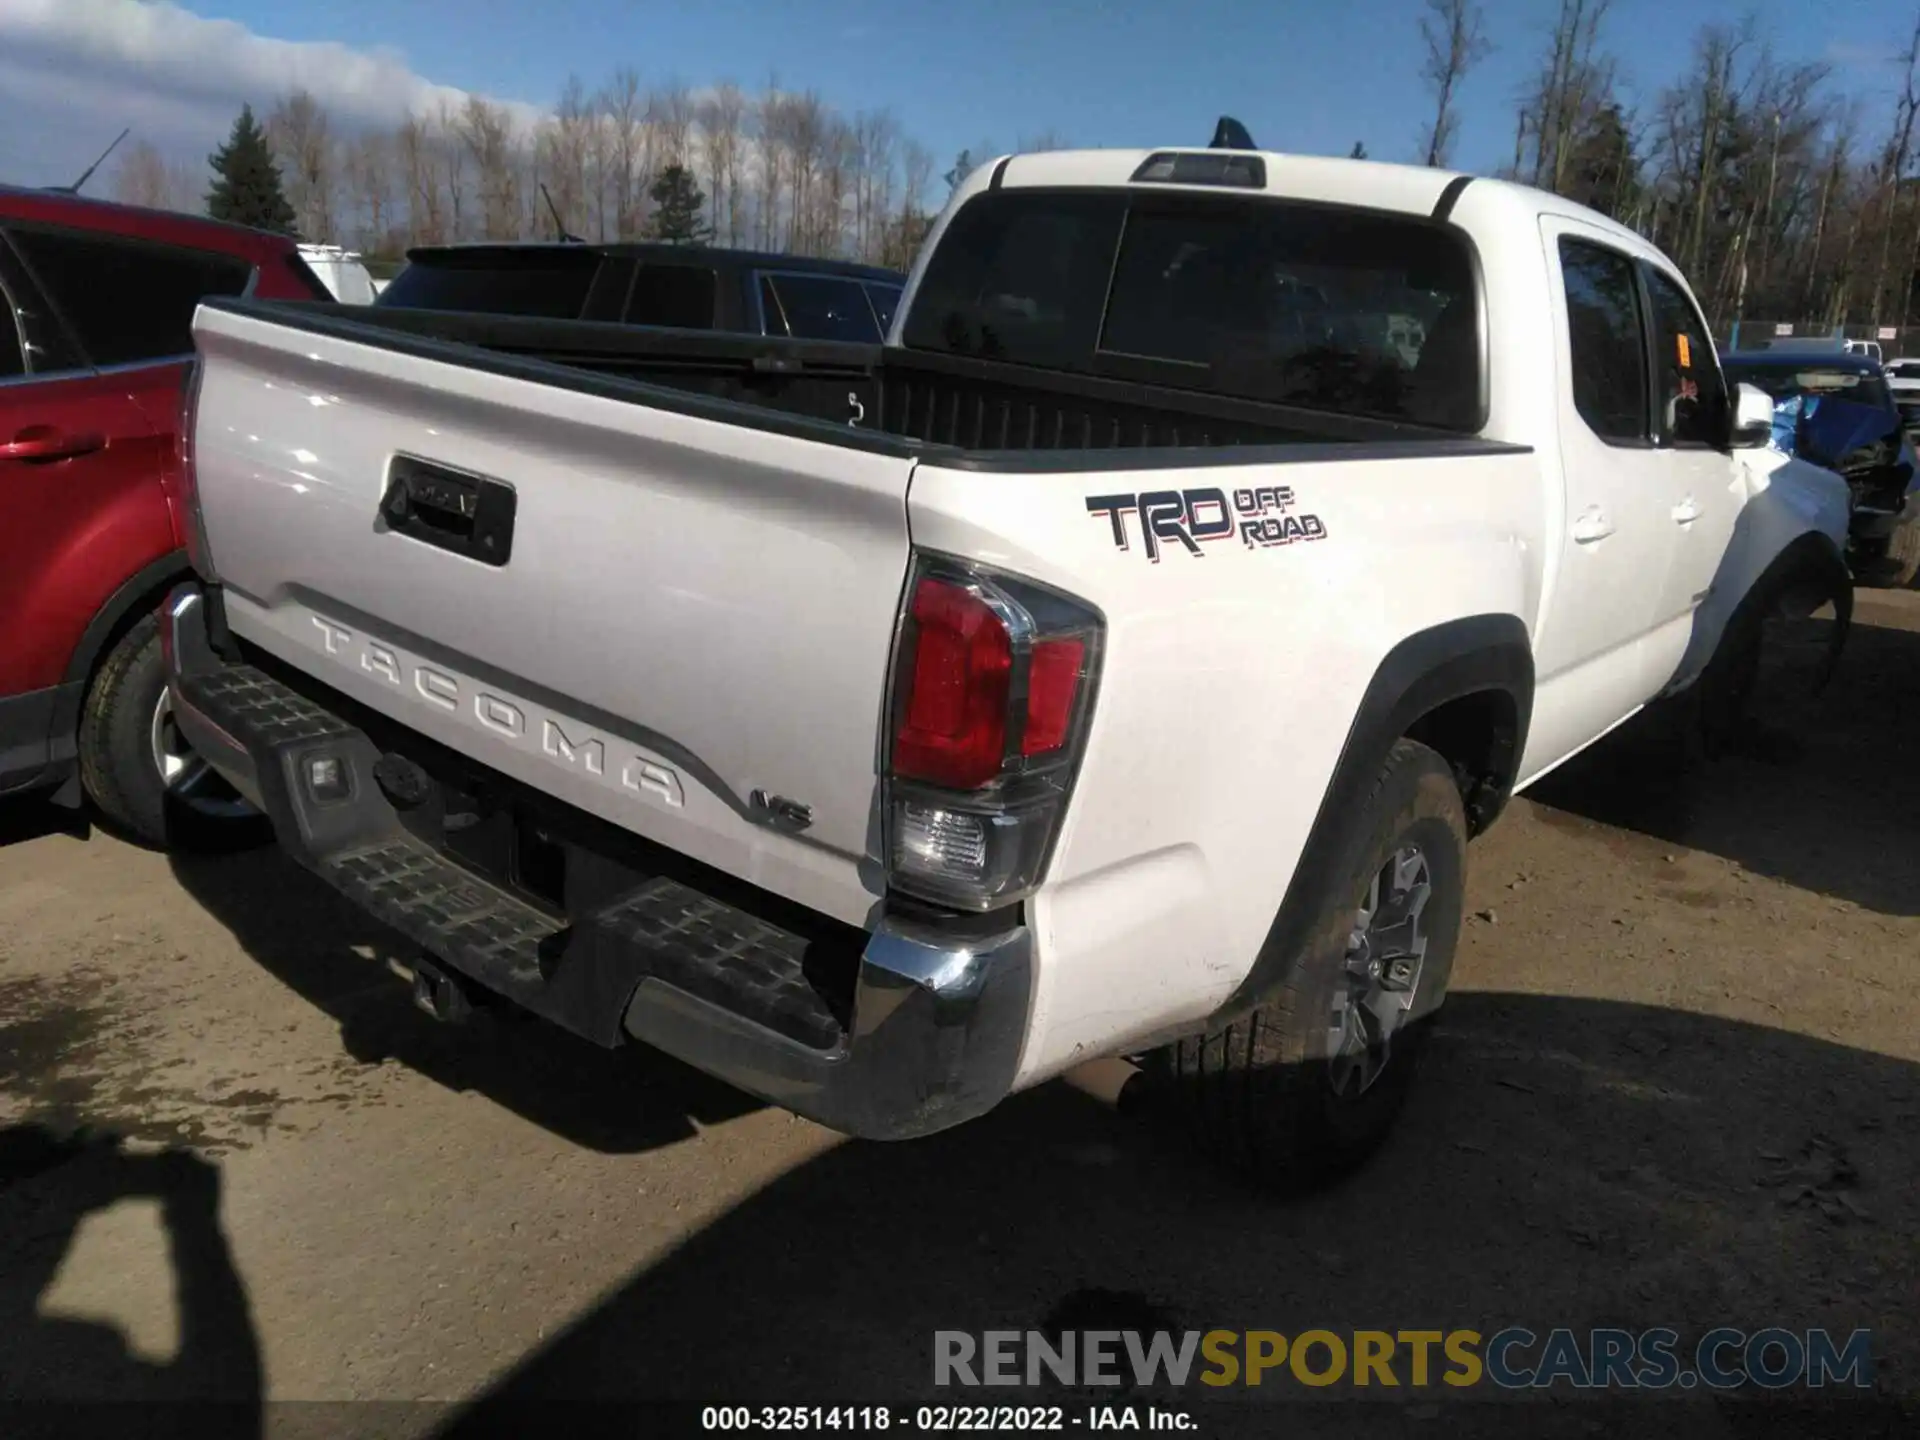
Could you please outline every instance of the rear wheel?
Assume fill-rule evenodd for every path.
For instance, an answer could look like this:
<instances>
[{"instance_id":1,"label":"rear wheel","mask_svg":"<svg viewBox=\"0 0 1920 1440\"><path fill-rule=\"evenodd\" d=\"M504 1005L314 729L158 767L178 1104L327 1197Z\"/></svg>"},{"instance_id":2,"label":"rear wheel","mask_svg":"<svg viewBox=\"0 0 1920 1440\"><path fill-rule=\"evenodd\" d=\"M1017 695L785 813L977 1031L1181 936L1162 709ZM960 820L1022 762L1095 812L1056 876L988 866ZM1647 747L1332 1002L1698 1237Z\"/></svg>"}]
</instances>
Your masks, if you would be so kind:
<instances>
[{"instance_id":1,"label":"rear wheel","mask_svg":"<svg viewBox=\"0 0 1920 1440\"><path fill-rule=\"evenodd\" d=\"M1308 942L1292 960L1279 987L1246 1017L1165 1049L1153 1058L1184 1128L1210 1153L1267 1188L1289 1193L1313 1189L1363 1164L1388 1135L1410 1088L1434 1013L1445 996L1463 914L1467 825L1455 777L1441 756L1415 741L1397 741L1356 824L1342 884L1328 894Z\"/></svg>"},{"instance_id":2,"label":"rear wheel","mask_svg":"<svg viewBox=\"0 0 1920 1440\"><path fill-rule=\"evenodd\" d=\"M229 848L267 839L266 821L186 743L173 715L155 617L145 615L116 643L96 670L83 706L77 738L82 781L91 801L110 822L149 845L182 848Z\"/></svg>"}]
</instances>

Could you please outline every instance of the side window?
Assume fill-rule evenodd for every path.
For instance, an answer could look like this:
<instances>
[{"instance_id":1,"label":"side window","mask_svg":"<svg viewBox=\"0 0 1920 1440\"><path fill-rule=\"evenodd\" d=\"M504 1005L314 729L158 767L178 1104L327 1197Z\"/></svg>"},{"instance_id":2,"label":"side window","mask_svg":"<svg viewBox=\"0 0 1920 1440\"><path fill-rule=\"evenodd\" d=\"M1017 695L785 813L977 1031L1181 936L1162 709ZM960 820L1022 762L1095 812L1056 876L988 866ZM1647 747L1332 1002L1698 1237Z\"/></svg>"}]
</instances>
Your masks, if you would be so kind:
<instances>
[{"instance_id":1,"label":"side window","mask_svg":"<svg viewBox=\"0 0 1920 1440\"><path fill-rule=\"evenodd\" d=\"M18 377L25 373L25 354L19 330L15 304L4 283L0 283L0 381Z\"/></svg>"},{"instance_id":2,"label":"side window","mask_svg":"<svg viewBox=\"0 0 1920 1440\"><path fill-rule=\"evenodd\" d=\"M172 358L192 352L191 320L201 298L239 295L253 276L249 262L219 254L101 235L45 230L14 229L13 244L73 331L93 365L106 366Z\"/></svg>"},{"instance_id":3,"label":"side window","mask_svg":"<svg viewBox=\"0 0 1920 1440\"><path fill-rule=\"evenodd\" d=\"M625 318L628 324L707 330L713 328L717 286L713 269L686 265L665 265L643 264L638 268L630 294Z\"/></svg>"},{"instance_id":4,"label":"side window","mask_svg":"<svg viewBox=\"0 0 1920 1440\"><path fill-rule=\"evenodd\" d=\"M867 294L873 306L876 319L883 337L891 328L900 298L903 292L900 286L869 282L866 286Z\"/></svg>"},{"instance_id":5,"label":"side window","mask_svg":"<svg viewBox=\"0 0 1920 1440\"><path fill-rule=\"evenodd\" d=\"M767 279L774 292L793 338L874 343L881 338L863 287L856 280L820 275L780 274Z\"/></svg>"},{"instance_id":6,"label":"side window","mask_svg":"<svg viewBox=\"0 0 1920 1440\"><path fill-rule=\"evenodd\" d=\"M1678 445L1718 446L1724 442L1727 398L1712 340L1685 292L1663 273L1649 266L1645 271L1655 324L1660 436Z\"/></svg>"},{"instance_id":7,"label":"side window","mask_svg":"<svg viewBox=\"0 0 1920 1440\"><path fill-rule=\"evenodd\" d=\"M770 336L789 337L791 333L771 277L762 275L758 280L760 305L765 333Z\"/></svg>"},{"instance_id":8,"label":"side window","mask_svg":"<svg viewBox=\"0 0 1920 1440\"><path fill-rule=\"evenodd\" d=\"M1617 442L1644 442L1647 438L1647 367L1645 339L1632 261L1617 252L1585 242L1562 237L1559 248L1568 315L1574 400L1581 417L1600 439Z\"/></svg>"}]
</instances>

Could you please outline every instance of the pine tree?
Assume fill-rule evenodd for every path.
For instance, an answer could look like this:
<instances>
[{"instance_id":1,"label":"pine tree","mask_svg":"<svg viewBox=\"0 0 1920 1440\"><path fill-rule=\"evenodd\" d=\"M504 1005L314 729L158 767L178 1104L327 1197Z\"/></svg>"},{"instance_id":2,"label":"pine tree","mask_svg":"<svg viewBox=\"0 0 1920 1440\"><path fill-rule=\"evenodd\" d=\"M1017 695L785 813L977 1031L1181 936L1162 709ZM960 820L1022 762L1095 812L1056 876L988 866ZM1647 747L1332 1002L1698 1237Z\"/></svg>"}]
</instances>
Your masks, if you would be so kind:
<instances>
[{"instance_id":1,"label":"pine tree","mask_svg":"<svg viewBox=\"0 0 1920 1440\"><path fill-rule=\"evenodd\" d=\"M650 223L651 238L670 243L704 243L712 233L701 217L706 198L689 170L679 163L671 163L664 168L648 192L655 208Z\"/></svg>"},{"instance_id":2,"label":"pine tree","mask_svg":"<svg viewBox=\"0 0 1920 1440\"><path fill-rule=\"evenodd\" d=\"M1364 142L1356 141L1353 146L1348 158L1359 160L1364 160L1369 158Z\"/></svg>"},{"instance_id":3,"label":"pine tree","mask_svg":"<svg viewBox=\"0 0 1920 1440\"><path fill-rule=\"evenodd\" d=\"M249 106L244 106L227 143L209 158L216 178L207 198L208 215L216 219L289 235L296 233L296 216L284 193L280 172L274 160L264 131L257 122Z\"/></svg>"}]
</instances>

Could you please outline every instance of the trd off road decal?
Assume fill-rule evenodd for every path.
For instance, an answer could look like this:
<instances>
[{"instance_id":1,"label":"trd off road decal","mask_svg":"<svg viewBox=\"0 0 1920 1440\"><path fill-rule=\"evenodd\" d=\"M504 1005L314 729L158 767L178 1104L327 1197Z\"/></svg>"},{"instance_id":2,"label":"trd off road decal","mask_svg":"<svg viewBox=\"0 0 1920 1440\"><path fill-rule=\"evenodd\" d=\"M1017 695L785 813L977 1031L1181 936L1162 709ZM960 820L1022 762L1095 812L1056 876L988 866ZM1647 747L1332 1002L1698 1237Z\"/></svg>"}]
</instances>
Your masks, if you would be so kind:
<instances>
[{"instance_id":1,"label":"trd off road decal","mask_svg":"<svg viewBox=\"0 0 1920 1440\"><path fill-rule=\"evenodd\" d=\"M1231 501L1219 487L1086 497L1089 515L1108 520L1116 549L1130 550L1128 515L1136 516L1145 554L1152 563L1160 562L1162 548L1178 545L1194 556L1205 555L1205 543L1238 536L1246 548L1267 548L1326 538L1326 527L1317 515L1295 513L1295 493L1286 485L1235 489Z\"/></svg>"}]
</instances>

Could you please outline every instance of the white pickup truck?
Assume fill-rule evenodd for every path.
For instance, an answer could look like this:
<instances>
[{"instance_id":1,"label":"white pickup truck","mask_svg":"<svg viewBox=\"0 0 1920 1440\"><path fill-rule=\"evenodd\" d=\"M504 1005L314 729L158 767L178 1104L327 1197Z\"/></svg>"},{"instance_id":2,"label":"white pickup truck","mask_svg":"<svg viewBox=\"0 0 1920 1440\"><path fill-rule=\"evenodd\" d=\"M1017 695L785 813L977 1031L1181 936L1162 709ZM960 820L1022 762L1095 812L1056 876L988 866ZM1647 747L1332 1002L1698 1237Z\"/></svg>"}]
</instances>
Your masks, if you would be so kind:
<instances>
[{"instance_id":1,"label":"white pickup truck","mask_svg":"<svg viewBox=\"0 0 1920 1440\"><path fill-rule=\"evenodd\" d=\"M604 1046L635 1038L836 1129L873 1138L933 1132L1095 1056L1138 1057L1216 1151L1278 1186L1309 1185L1358 1163L1392 1123L1455 958L1467 845L1511 796L1657 698L1685 690L1737 708L1763 612L1849 600L1843 482L1769 450L1766 396L1725 390L1709 333L1672 263L1635 234L1571 203L1520 186L1423 169L1235 150L1051 152L998 159L963 183L930 233L886 346L792 342L527 318L223 301L201 308L187 496L200 581L169 598L163 625L179 724L306 866L420 946L415 994L442 1017L503 998Z\"/></svg>"}]
</instances>

